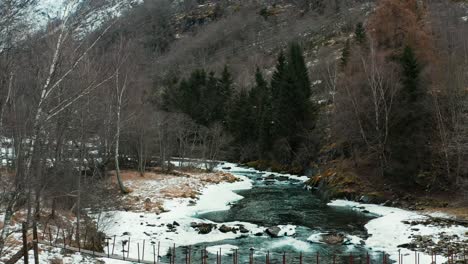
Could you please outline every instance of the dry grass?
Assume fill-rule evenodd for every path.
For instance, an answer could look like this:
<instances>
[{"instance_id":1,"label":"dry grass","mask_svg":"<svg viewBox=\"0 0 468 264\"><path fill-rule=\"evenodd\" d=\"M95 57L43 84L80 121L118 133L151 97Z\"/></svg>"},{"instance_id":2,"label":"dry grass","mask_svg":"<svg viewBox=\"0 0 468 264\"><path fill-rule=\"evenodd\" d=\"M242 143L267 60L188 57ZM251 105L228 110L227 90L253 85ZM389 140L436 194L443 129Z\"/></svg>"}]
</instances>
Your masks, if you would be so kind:
<instances>
[{"instance_id":1,"label":"dry grass","mask_svg":"<svg viewBox=\"0 0 468 264\"><path fill-rule=\"evenodd\" d=\"M468 221L468 208L466 207L444 207L446 208L441 207L439 208L428 208L424 211L428 213L440 212L448 214L454 216L458 219L464 220Z\"/></svg>"},{"instance_id":2,"label":"dry grass","mask_svg":"<svg viewBox=\"0 0 468 264\"><path fill-rule=\"evenodd\" d=\"M142 177L138 171L127 170L121 171L121 176L124 183L125 187L132 190L128 195L122 196L123 203L125 204L126 209L134 211L145 211L149 212L160 213L164 211L163 205L165 199L183 198L196 199L200 195L200 191L207 185L212 184L218 184L224 182L234 182L239 180L231 174L222 172L207 172L195 169L191 170L177 171L168 172L164 171L159 168L150 168ZM111 172L112 184L116 190L118 189L114 170Z\"/></svg>"}]
</instances>

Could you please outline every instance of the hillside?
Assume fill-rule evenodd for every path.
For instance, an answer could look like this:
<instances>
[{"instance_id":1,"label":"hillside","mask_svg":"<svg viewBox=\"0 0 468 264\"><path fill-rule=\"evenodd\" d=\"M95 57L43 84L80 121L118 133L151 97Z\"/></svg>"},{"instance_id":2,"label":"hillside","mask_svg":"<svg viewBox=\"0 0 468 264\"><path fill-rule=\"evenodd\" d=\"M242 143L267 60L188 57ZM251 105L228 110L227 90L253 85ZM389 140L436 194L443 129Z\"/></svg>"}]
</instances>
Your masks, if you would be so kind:
<instances>
[{"instance_id":1,"label":"hillside","mask_svg":"<svg viewBox=\"0 0 468 264\"><path fill-rule=\"evenodd\" d=\"M429 247L437 247L437 254L448 257L450 249L466 242L466 224L468 208L468 2L453 0L252 0L78 0L74 1L30 0L5 0L0 3L0 253L8 249L8 257L19 249L21 221L31 227L37 224L44 237L47 225L64 233L61 243L101 252L110 246L103 243L106 236L115 235L120 244L131 243L126 224L136 222L139 240L175 240L186 246L209 247L213 256L220 241L232 254L247 241L260 246L267 253L270 249L303 251L343 252L350 244L360 255L405 249L407 254L418 251L429 260ZM105 223L116 235L103 229L101 214L110 215L115 224ZM380 228L377 223L388 224L393 216L397 221L388 232ZM379 238L391 232L401 232L387 244ZM204 200L217 196L221 198L214 205ZM429 236L439 236L438 240L429 241ZM314 227L307 217L320 224ZM443 219L432 217L442 212Z\"/></svg>"}]
</instances>

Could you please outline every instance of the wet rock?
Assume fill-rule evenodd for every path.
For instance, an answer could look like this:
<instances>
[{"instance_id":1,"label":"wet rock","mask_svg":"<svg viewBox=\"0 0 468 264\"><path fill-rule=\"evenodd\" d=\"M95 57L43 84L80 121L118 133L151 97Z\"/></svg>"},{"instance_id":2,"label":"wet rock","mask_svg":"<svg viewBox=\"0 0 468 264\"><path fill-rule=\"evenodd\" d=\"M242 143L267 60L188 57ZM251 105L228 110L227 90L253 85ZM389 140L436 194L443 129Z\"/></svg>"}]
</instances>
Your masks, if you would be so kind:
<instances>
[{"instance_id":1,"label":"wet rock","mask_svg":"<svg viewBox=\"0 0 468 264\"><path fill-rule=\"evenodd\" d=\"M240 233L249 233L249 230L247 229L242 225L238 227L240 228L239 229Z\"/></svg>"},{"instance_id":2,"label":"wet rock","mask_svg":"<svg viewBox=\"0 0 468 264\"><path fill-rule=\"evenodd\" d=\"M216 225L209 223L196 223L192 222L191 225L191 227L197 229L199 234L207 234L211 232L215 227L216 229Z\"/></svg>"},{"instance_id":3,"label":"wet rock","mask_svg":"<svg viewBox=\"0 0 468 264\"><path fill-rule=\"evenodd\" d=\"M229 166L225 167L222 167L222 169L227 170L231 170L231 167L227 167Z\"/></svg>"},{"instance_id":4,"label":"wet rock","mask_svg":"<svg viewBox=\"0 0 468 264\"><path fill-rule=\"evenodd\" d=\"M265 177L264 178L265 181L270 180L275 180L276 178L277 177L273 174L271 174Z\"/></svg>"},{"instance_id":5,"label":"wet rock","mask_svg":"<svg viewBox=\"0 0 468 264\"><path fill-rule=\"evenodd\" d=\"M400 248L413 249L417 248L418 247L414 244L412 243L406 243L404 244L399 245L396 247Z\"/></svg>"},{"instance_id":6,"label":"wet rock","mask_svg":"<svg viewBox=\"0 0 468 264\"><path fill-rule=\"evenodd\" d=\"M265 232L269 235L274 238L278 237L281 230L278 226L272 226L274 227L269 227Z\"/></svg>"},{"instance_id":7,"label":"wet rock","mask_svg":"<svg viewBox=\"0 0 468 264\"><path fill-rule=\"evenodd\" d=\"M343 244L345 237L343 234L339 233L331 233L323 235L322 236L321 241L327 244L334 245L336 245Z\"/></svg>"},{"instance_id":8,"label":"wet rock","mask_svg":"<svg viewBox=\"0 0 468 264\"><path fill-rule=\"evenodd\" d=\"M123 232L123 234L121 235L125 236L129 236L130 234L130 232Z\"/></svg>"},{"instance_id":9,"label":"wet rock","mask_svg":"<svg viewBox=\"0 0 468 264\"><path fill-rule=\"evenodd\" d=\"M364 213L370 213L370 211L366 210L361 211Z\"/></svg>"},{"instance_id":10,"label":"wet rock","mask_svg":"<svg viewBox=\"0 0 468 264\"><path fill-rule=\"evenodd\" d=\"M365 195L364 195L360 197L359 202L365 203L369 203L371 199L370 198L369 196Z\"/></svg>"},{"instance_id":11,"label":"wet rock","mask_svg":"<svg viewBox=\"0 0 468 264\"><path fill-rule=\"evenodd\" d=\"M235 228L231 227L229 227L223 224L219 229L219 231L223 233L227 233L230 232L235 231Z\"/></svg>"},{"instance_id":12,"label":"wet rock","mask_svg":"<svg viewBox=\"0 0 468 264\"><path fill-rule=\"evenodd\" d=\"M178 222L174 221L172 225L175 226L180 226L180 224Z\"/></svg>"},{"instance_id":13,"label":"wet rock","mask_svg":"<svg viewBox=\"0 0 468 264\"><path fill-rule=\"evenodd\" d=\"M258 232L258 233L253 234L256 236L263 236L263 233L262 232Z\"/></svg>"},{"instance_id":14,"label":"wet rock","mask_svg":"<svg viewBox=\"0 0 468 264\"><path fill-rule=\"evenodd\" d=\"M280 176L276 179L279 181L287 181L290 179L288 177L284 176Z\"/></svg>"}]
</instances>

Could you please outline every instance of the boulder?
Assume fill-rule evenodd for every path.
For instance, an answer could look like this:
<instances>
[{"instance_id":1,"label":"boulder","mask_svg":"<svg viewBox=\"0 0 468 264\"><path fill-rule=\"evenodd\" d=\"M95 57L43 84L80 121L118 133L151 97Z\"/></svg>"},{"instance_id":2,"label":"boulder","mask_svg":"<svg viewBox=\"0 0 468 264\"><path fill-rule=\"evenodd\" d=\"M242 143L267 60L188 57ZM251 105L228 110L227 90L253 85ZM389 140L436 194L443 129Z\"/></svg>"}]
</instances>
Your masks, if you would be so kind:
<instances>
[{"instance_id":1,"label":"boulder","mask_svg":"<svg viewBox=\"0 0 468 264\"><path fill-rule=\"evenodd\" d=\"M276 179L279 181L287 181L290 179L288 177L284 176L280 176Z\"/></svg>"},{"instance_id":2,"label":"boulder","mask_svg":"<svg viewBox=\"0 0 468 264\"><path fill-rule=\"evenodd\" d=\"M274 238L278 237L281 230L278 226L272 226L274 227L269 227L265 232L269 235Z\"/></svg>"},{"instance_id":3,"label":"boulder","mask_svg":"<svg viewBox=\"0 0 468 264\"><path fill-rule=\"evenodd\" d=\"M249 233L249 230L247 229L242 225L240 225L239 228L240 233L245 233L243 234L248 233Z\"/></svg>"},{"instance_id":4,"label":"boulder","mask_svg":"<svg viewBox=\"0 0 468 264\"><path fill-rule=\"evenodd\" d=\"M229 227L223 224L219 229L220 232L225 233L231 232L235 230L233 227Z\"/></svg>"},{"instance_id":5,"label":"boulder","mask_svg":"<svg viewBox=\"0 0 468 264\"><path fill-rule=\"evenodd\" d=\"M327 244L334 245L336 245L343 244L345 236L343 234L339 233L331 233L323 235L322 236L321 241Z\"/></svg>"},{"instance_id":6,"label":"boulder","mask_svg":"<svg viewBox=\"0 0 468 264\"><path fill-rule=\"evenodd\" d=\"M196 223L192 222L191 225L191 227L197 229L199 234L207 234L211 232L215 227L216 229L216 225L209 223Z\"/></svg>"}]
</instances>

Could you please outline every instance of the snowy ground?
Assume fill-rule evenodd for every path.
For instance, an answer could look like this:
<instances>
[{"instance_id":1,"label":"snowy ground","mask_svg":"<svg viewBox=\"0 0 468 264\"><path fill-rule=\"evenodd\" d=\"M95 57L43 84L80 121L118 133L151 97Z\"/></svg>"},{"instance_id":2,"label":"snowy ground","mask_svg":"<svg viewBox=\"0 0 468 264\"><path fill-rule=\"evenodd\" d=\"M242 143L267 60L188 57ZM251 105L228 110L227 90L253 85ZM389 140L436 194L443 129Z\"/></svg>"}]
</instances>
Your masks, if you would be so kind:
<instances>
[{"instance_id":1,"label":"snowy ground","mask_svg":"<svg viewBox=\"0 0 468 264\"><path fill-rule=\"evenodd\" d=\"M148 246L153 242L157 251L157 243L160 243L160 255L165 255L169 248L175 244L177 246L190 245L203 242L211 242L238 237L242 235L239 231L237 234L231 232L223 233L216 229L209 233L209 235L198 234L198 231L191 227L192 222L201 223L199 222L221 225L221 223L215 223L208 221L202 221L195 216L212 211L228 210L229 204L243 198L232 191L239 190L248 189L252 187L251 181L246 177L240 176L240 181L231 183L225 182L206 186L201 192L196 204L191 203L192 199L188 198L178 198L166 200L163 206L168 212L162 213L158 215L153 213L116 211L106 212L103 218L104 232L111 237L116 236L116 244L114 253L122 251L122 241L126 241L130 238L130 257L137 257L137 252L138 242L141 248L144 240L148 248L145 252L145 259L152 259L153 255L152 246ZM252 234L259 232L263 232L264 229L250 223L234 222L222 223L232 228L237 225L244 225L247 230ZM176 231L168 232L168 224L174 225Z\"/></svg>"},{"instance_id":2,"label":"snowy ground","mask_svg":"<svg viewBox=\"0 0 468 264\"><path fill-rule=\"evenodd\" d=\"M233 183L223 183L207 186L202 190L196 205L190 204L190 199L173 199L165 201L164 207L170 211L159 215L143 213L121 212L108 212L107 216L109 223L105 231L110 236L116 235L116 244L121 246L121 242L129 239L133 241L130 248L130 256L137 251L136 240L142 245L144 239L146 243L160 243L160 255L164 255L168 248L174 245L178 246L189 245L206 242L215 242L238 237L242 234L222 233L217 229L206 235L201 235L189 225L193 222L200 222L197 215L212 211L229 210L230 204L243 198L233 191L253 188L250 178L239 174L257 172L253 169L240 167L235 164L224 164L217 168L230 167L228 171L239 177L240 181ZM350 243L349 250L353 249L352 244L357 245L364 243L366 247L375 251L383 251L391 255L391 259L397 261L399 249L405 259L414 259L414 252L407 249L400 249L398 245L410 242L410 236L414 234L435 236L441 232L445 232L450 235L457 235L462 239L468 239L465 235L468 229L460 226L442 227L405 224L401 221L420 220L429 216L401 209L369 204L363 204L341 200L337 200L327 204L331 206L348 207L368 213L381 216L372 220L365 226L370 236L364 240L356 236L349 235L344 239ZM293 243L297 244L295 248L309 248L308 242L299 241L291 237L286 237L276 241L270 246L279 247ZM266 228L248 223L232 222L230 223L215 223L218 227L222 224L229 226L243 225L250 231L248 235L252 236L258 232L263 232ZM207 248L208 252L215 253L221 248L224 256L237 248L232 245L223 244ZM307 177L303 176L287 175L276 173L264 173L263 178L272 174L276 176L285 176L291 179L302 181L306 181ZM319 242L322 234L318 233L312 233L309 239L310 242ZM432 256L420 253L421 263L430 263ZM173 224L175 220L179 225L173 233L168 230L167 224ZM294 230L295 226L282 226L282 233ZM145 258L152 257L152 249L145 253ZM201 221L205 223L213 223L209 221ZM446 216L438 213L437 216ZM444 259L439 256L439 260Z\"/></svg>"},{"instance_id":3,"label":"snowy ground","mask_svg":"<svg viewBox=\"0 0 468 264\"><path fill-rule=\"evenodd\" d=\"M145 260L153 259L153 246L157 253L159 243L159 255L164 256L172 245L180 246L197 244L205 242L214 242L237 238L243 235L253 236L257 233L264 232L265 227L243 222L216 223L206 220L197 218L200 214L229 209L231 204L243 198L234 192L238 190L244 190L252 188L252 180L242 175L257 171L253 169L240 167L234 164L224 164L217 167L218 171L224 168L238 177L240 181L230 182L207 183L191 186L196 188L199 194L195 204L193 198L177 198L163 199L163 208L169 211L160 214L142 211L114 211L106 212L101 215L100 225L109 237L115 237L115 248L110 244L109 248L105 248L105 252L114 250L114 254L122 254L122 244L130 239L130 257L137 258L138 246L142 255L143 242L145 244ZM339 200L334 200L327 205L337 207L346 207L380 216L368 222L365 226L370 236L364 240L356 236L347 235L345 239L352 245L348 246L352 251L353 245L364 244L370 250L387 252L392 260L397 261L399 249L407 261L414 260L414 252L404 248L400 249L398 245L411 242L411 235L431 235L435 237L440 233L444 232L449 235L458 235L461 240L467 239L468 228L457 226L445 227L426 225L409 225L406 221L426 219L430 216L397 208ZM57 249L44 249L41 253L41 263L50 263L52 259L62 259L63 263L97 263L92 258L82 256L78 254L65 255ZM133 196L138 195L142 198L155 195L171 184L185 184L185 178L178 178L179 182L173 179L162 185L152 185L144 182L132 186L134 190ZM230 227L242 225L250 231L246 234L229 232L223 233L215 229L206 235L200 234L191 226L192 222L217 224L218 228L223 224ZM309 242L298 240L292 237L285 237L272 241L269 248L278 248L291 245L304 252L311 248ZM207 248L208 253L215 254L221 249L223 255L232 253L238 247L221 242L220 245L212 246ZM284 176L295 180L306 181L307 177L294 176L275 173L264 173L262 177L267 177L271 174L278 176ZM296 230L296 226L286 225L281 227L281 235L285 234L292 235ZM320 242L322 233L312 232L308 240L315 243ZM431 263L431 255L420 253L420 263ZM106 263L127 263L120 260L99 259ZM448 216L436 213L432 216L444 217ZM125 244L125 254L127 254L128 244ZM438 261L444 260L440 255Z\"/></svg>"},{"instance_id":4,"label":"snowy ground","mask_svg":"<svg viewBox=\"0 0 468 264\"><path fill-rule=\"evenodd\" d=\"M399 245L411 242L411 235L425 235L432 236L435 241L439 233L444 232L448 235L457 235L461 241L468 239L468 228L461 226L444 227L428 225L409 225L406 221L417 220L423 220L428 218L429 216L418 213L397 208L383 206L372 204L364 204L342 200L336 200L329 203L328 206L349 207L361 211L366 210L373 214L381 216L370 221L365 226L370 237L364 241L366 246L374 250L386 252L392 260L398 261L398 254L399 250L406 260L414 260L415 252L404 248L398 248ZM420 253L420 263L431 263L431 255ZM446 261L442 256L437 256L440 261ZM448 215L436 214L439 217Z\"/></svg>"}]
</instances>

